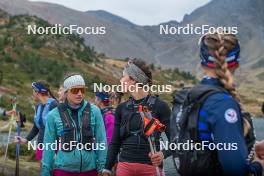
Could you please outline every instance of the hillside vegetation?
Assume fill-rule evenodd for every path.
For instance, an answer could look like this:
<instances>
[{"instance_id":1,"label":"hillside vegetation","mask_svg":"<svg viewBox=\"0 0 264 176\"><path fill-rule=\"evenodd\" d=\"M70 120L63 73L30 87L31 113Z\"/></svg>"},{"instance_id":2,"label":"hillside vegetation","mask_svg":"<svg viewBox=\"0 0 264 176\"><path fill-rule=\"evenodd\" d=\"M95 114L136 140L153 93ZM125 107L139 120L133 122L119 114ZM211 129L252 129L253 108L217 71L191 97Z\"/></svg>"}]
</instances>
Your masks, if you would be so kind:
<instances>
[{"instance_id":1,"label":"hillside vegetation","mask_svg":"<svg viewBox=\"0 0 264 176\"><path fill-rule=\"evenodd\" d=\"M32 121L33 113L33 103L31 100L32 91L31 86L32 81L43 79L48 81L51 84L54 94L62 81L63 75L67 72L79 72L84 75L88 89L87 98L93 98L93 83L114 84L118 84L121 76L123 67L127 62L123 60L116 60L106 57L103 53L99 54L92 48L86 46L83 39L77 35L27 35L27 25L31 24L35 24L39 26L51 26L48 22L37 17L24 15L12 16L7 15L5 12L1 11L0 20L0 65L1 63L0 72L0 95L2 95L0 101L0 106L10 108L10 98L16 95L20 107L28 116ZM157 67L150 65L153 71L154 84L171 84L174 90L186 84L192 84L196 82L196 78L187 72L180 71L177 69L171 69L165 70ZM163 94L160 96L170 103L171 99L171 94Z\"/></svg>"}]
</instances>

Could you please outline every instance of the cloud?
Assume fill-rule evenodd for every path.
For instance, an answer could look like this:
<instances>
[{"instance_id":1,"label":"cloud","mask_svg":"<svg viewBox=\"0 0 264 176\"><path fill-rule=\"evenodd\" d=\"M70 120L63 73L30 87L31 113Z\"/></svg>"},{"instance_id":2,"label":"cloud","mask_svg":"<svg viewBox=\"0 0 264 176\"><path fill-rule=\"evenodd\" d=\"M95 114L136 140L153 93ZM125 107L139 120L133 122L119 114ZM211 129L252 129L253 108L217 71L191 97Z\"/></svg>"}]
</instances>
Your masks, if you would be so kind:
<instances>
[{"instance_id":1,"label":"cloud","mask_svg":"<svg viewBox=\"0 0 264 176\"><path fill-rule=\"evenodd\" d=\"M67 7L82 11L95 10L104 10L122 17L134 23L141 25L150 25L157 24L168 21L173 20L181 21L184 15L191 12L197 8L204 5L211 0L73 0L42 0L42 1L55 3L63 5ZM35 0L33 1L39 1Z\"/></svg>"}]
</instances>

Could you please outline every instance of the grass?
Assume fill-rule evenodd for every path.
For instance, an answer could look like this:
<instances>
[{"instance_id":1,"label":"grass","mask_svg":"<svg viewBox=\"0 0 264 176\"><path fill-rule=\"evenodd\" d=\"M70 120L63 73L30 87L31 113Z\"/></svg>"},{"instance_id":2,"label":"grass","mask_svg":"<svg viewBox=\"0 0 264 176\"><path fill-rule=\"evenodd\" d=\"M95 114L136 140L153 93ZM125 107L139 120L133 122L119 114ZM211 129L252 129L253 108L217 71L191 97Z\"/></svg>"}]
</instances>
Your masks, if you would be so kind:
<instances>
[{"instance_id":1,"label":"grass","mask_svg":"<svg viewBox=\"0 0 264 176\"><path fill-rule=\"evenodd\" d=\"M34 161L30 162L26 161L25 158L21 157L19 162L20 166L19 168L20 175L34 176L39 175L40 171L40 168L39 163ZM7 159L4 163L4 157L0 157L0 176L11 176L15 175L15 167L16 165L14 160Z\"/></svg>"}]
</instances>

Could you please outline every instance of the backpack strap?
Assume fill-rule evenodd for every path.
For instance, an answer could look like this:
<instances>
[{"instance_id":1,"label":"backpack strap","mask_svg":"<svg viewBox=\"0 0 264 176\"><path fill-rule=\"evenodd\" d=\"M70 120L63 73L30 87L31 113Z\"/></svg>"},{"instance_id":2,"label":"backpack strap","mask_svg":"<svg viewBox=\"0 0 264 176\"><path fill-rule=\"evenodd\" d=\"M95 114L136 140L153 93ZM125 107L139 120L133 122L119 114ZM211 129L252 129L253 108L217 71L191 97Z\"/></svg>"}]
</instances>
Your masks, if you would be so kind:
<instances>
[{"instance_id":1,"label":"backpack strap","mask_svg":"<svg viewBox=\"0 0 264 176\"><path fill-rule=\"evenodd\" d=\"M159 96L155 96L151 95L148 99L146 104L150 109L151 111L153 108L154 104L155 104L158 97Z\"/></svg>"},{"instance_id":2,"label":"backpack strap","mask_svg":"<svg viewBox=\"0 0 264 176\"><path fill-rule=\"evenodd\" d=\"M65 143L69 144L71 140L72 141L76 141L76 130L73 125L73 121L71 119L68 111L67 108L66 104L62 103L57 106L60 116L61 120L63 124L63 132L60 137L62 146ZM62 151L68 152L72 151L70 149L64 150L62 147Z\"/></svg>"},{"instance_id":3,"label":"backpack strap","mask_svg":"<svg viewBox=\"0 0 264 176\"><path fill-rule=\"evenodd\" d=\"M63 103L62 103L58 105L58 109L63 125L64 128L68 128L73 127L72 122L70 117L69 119L69 113L68 113L66 105Z\"/></svg>"},{"instance_id":4,"label":"backpack strap","mask_svg":"<svg viewBox=\"0 0 264 176\"><path fill-rule=\"evenodd\" d=\"M135 110L138 111L138 106L135 106L132 98L131 96L126 104L127 109L128 113L128 114L124 120L121 124L120 133L121 138L125 138L126 136L126 134L131 134L136 135L140 133L143 133L144 128L142 124L142 129L138 130L139 131L132 132L129 130L130 122L131 119L136 112L135 111ZM149 96L148 101L147 99L146 106L151 110L152 110L154 105L155 104L158 97L159 96Z\"/></svg>"},{"instance_id":5,"label":"backpack strap","mask_svg":"<svg viewBox=\"0 0 264 176\"><path fill-rule=\"evenodd\" d=\"M134 108L133 98L131 97L129 97L129 99L126 104L126 107L131 110L132 109Z\"/></svg>"},{"instance_id":6,"label":"backpack strap","mask_svg":"<svg viewBox=\"0 0 264 176\"><path fill-rule=\"evenodd\" d=\"M91 121L92 120L91 115L91 107L90 103L87 102L87 104L84 109L82 114L81 127L80 136L81 134L81 143L82 143L86 144L84 143L92 142L91 139L93 139L94 135L93 134L94 129L93 131Z\"/></svg>"},{"instance_id":7,"label":"backpack strap","mask_svg":"<svg viewBox=\"0 0 264 176\"><path fill-rule=\"evenodd\" d=\"M155 105L156 101L158 98L158 96L156 95L153 95L149 96L149 97L146 103L146 105L150 108L148 109L152 110L154 105ZM126 106L129 110L130 109L134 110L135 108L137 109L139 108L134 106L134 102L132 97L130 97L126 104Z\"/></svg>"},{"instance_id":8,"label":"backpack strap","mask_svg":"<svg viewBox=\"0 0 264 176\"><path fill-rule=\"evenodd\" d=\"M210 96L216 93L222 93L227 91L223 88L214 86L203 85L199 85L190 90L190 91L187 96L187 100L185 101L185 105L188 104L187 109L187 114L189 114L190 115L185 115L185 120L189 121L187 123L187 128L189 129L191 138L192 139L195 141L199 140L198 139L198 132L197 127L199 115L199 112L205 100Z\"/></svg>"},{"instance_id":9,"label":"backpack strap","mask_svg":"<svg viewBox=\"0 0 264 176\"><path fill-rule=\"evenodd\" d=\"M125 115L126 118L124 120L121 124L120 127L120 135L121 139L123 139L127 136L126 135L130 133L129 126L130 126L129 124L131 123L129 123L131 119L134 114L134 112L130 110L129 111L127 114L128 115Z\"/></svg>"}]
</instances>

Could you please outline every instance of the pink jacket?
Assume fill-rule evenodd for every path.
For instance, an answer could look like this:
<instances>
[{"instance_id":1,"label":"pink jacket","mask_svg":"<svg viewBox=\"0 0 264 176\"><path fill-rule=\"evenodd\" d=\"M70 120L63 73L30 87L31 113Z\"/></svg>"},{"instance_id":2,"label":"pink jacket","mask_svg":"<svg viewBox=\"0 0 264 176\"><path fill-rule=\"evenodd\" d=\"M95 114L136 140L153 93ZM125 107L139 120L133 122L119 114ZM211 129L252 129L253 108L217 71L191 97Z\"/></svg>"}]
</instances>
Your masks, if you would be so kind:
<instances>
[{"instance_id":1,"label":"pink jacket","mask_svg":"<svg viewBox=\"0 0 264 176\"><path fill-rule=\"evenodd\" d=\"M112 110L111 110L104 112L103 115L105 125L106 131L107 142L108 144L109 145L111 141L114 127L114 116Z\"/></svg>"}]
</instances>

